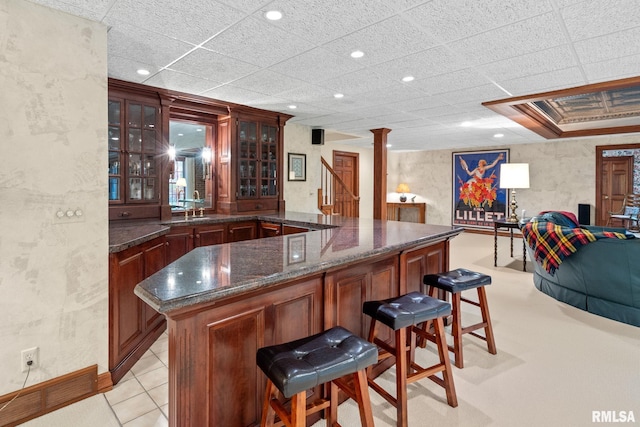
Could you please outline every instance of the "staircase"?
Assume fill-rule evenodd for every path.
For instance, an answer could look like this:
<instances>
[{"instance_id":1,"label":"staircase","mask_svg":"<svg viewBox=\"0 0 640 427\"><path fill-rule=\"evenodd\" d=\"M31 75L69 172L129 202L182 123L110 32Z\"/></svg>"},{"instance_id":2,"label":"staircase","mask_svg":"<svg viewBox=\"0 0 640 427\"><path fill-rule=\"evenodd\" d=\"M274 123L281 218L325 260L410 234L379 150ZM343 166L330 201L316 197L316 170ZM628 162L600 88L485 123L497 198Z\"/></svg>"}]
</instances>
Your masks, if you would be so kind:
<instances>
[{"instance_id":1,"label":"staircase","mask_svg":"<svg viewBox=\"0 0 640 427\"><path fill-rule=\"evenodd\" d=\"M339 215L351 217L359 217L359 196L354 195L322 156L321 158L322 165L321 170L321 188L318 189L318 209L325 215Z\"/></svg>"}]
</instances>

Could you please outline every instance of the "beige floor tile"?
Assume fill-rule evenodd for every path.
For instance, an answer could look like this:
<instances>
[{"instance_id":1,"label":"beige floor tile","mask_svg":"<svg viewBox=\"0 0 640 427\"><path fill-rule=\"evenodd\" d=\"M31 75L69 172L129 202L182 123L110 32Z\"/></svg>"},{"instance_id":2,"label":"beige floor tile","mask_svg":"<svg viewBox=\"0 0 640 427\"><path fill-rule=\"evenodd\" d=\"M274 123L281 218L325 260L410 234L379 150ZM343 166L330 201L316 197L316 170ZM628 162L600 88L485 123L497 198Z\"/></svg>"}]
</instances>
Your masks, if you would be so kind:
<instances>
[{"instance_id":1,"label":"beige floor tile","mask_svg":"<svg viewBox=\"0 0 640 427\"><path fill-rule=\"evenodd\" d=\"M165 366L162 362L156 355L151 352L149 352L135 364L131 370L132 373L137 377L144 373L152 371Z\"/></svg>"},{"instance_id":2,"label":"beige floor tile","mask_svg":"<svg viewBox=\"0 0 640 427\"><path fill-rule=\"evenodd\" d=\"M135 375L145 389L146 390L150 390L164 384L168 383L168 368L161 364L161 367L152 371L150 371L140 375Z\"/></svg>"},{"instance_id":3,"label":"beige floor tile","mask_svg":"<svg viewBox=\"0 0 640 427\"><path fill-rule=\"evenodd\" d=\"M124 424L147 413L157 409L157 406L147 393L143 393L112 406L115 413L121 423Z\"/></svg>"},{"instance_id":4,"label":"beige floor tile","mask_svg":"<svg viewBox=\"0 0 640 427\"><path fill-rule=\"evenodd\" d=\"M105 397L106 397L110 405L114 405L137 395L145 392L145 390L136 378L132 374L129 380L123 381L122 380L117 384L114 387L111 391L105 393Z\"/></svg>"},{"instance_id":5,"label":"beige floor tile","mask_svg":"<svg viewBox=\"0 0 640 427\"><path fill-rule=\"evenodd\" d=\"M160 408L164 414L164 415L168 417L169 415L169 406L167 403L166 405L162 405Z\"/></svg>"},{"instance_id":6,"label":"beige floor tile","mask_svg":"<svg viewBox=\"0 0 640 427\"><path fill-rule=\"evenodd\" d=\"M168 351L164 351L156 353L157 357L161 360L164 365L167 366L169 365L168 354L169 354Z\"/></svg>"},{"instance_id":7,"label":"beige floor tile","mask_svg":"<svg viewBox=\"0 0 640 427\"><path fill-rule=\"evenodd\" d=\"M168 418L164 415L160 409L156 409L135 419L123 424L123 427L168 427Z\"/></svg>"},{"instance_id":8,"label":"beige floor tile","mask_svg":"<svg viewBox=\"0 0 640 427\"><path fill-rule=\"evenodd\" d=\"M149 394L156 404L160 407L168 403L169 401L168 382L152 389L148 390Z\"/></svg>"},{"instance_id":9,"label":"beige floor tile","mask_svg":"<svg viewBox=\"0 0 640 427\"><path fill-rule=\"evenodd\" d=\"M155 354L157 354L161 352L168 351L168 337L166 334L162 334L154 343L150 348Z\"/></svg>"}]
</instances>

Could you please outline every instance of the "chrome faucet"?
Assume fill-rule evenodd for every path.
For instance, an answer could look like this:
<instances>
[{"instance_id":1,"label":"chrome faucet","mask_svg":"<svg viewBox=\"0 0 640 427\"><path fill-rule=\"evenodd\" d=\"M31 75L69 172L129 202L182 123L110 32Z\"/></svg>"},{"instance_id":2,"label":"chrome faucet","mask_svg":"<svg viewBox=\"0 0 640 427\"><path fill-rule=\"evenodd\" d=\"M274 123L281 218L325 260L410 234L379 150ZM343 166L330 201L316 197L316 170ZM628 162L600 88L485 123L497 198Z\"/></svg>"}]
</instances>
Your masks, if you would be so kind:
<instances>
[{"instance_id":1,"label":"chrome faucet","mask_svg":"<svg viewBox=\"0 0 640 427\"><path fill-rule=\"evenodd\" d=\"M194 190L193 194L193 198L197 200L201 199L200 198L200 196L198 190Z\"/></svg>"}]
</instances>

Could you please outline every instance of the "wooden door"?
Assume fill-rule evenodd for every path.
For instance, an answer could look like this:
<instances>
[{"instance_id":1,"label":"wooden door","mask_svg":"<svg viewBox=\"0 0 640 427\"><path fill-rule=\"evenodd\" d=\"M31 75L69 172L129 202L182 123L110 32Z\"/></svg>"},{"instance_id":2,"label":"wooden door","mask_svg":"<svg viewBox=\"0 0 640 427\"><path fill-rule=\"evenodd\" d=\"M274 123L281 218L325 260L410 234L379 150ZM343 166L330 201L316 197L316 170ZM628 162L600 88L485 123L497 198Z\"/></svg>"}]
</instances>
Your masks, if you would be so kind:
<instances>
[{"instance_id":1,"label":"wooden door","mask_svg":"<svg viewBox=\"0 0 640 427\"><path fill-rule=\"evenodd\" d=\"M633 192L633 156L627 156L623 157L610 157L602 158L602 164L600 178L600 186L601 192L598 201L597 214L598 216L596 224L601 225L607 224L609 217L608 212L620 210L623 204L625 195ZM613 225L621 225L619 224L610 224Z\"/></svg>"},{"instance_id":2,"label":"wooden door","mask_svg":"<svg viewBox=\"0 0 640 427\"><path fill-rule=\"evenodd\" d=\"M333 168L336 173L345 184L348 190L357 197L359 194L359 153L333 151ZM339 185L334 185L334 212L349 217L359 217L359 203L352 203L352 198L350 194Z\"/></svg>"}]
</instances>

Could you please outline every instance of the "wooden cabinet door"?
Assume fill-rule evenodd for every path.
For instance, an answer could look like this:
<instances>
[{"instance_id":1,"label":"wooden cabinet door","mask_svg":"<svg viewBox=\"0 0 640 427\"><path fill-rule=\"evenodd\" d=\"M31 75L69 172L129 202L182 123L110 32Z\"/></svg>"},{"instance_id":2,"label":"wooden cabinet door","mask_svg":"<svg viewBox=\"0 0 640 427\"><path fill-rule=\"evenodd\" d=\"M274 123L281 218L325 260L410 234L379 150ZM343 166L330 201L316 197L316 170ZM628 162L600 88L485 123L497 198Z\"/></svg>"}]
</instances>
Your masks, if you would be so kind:
<instances>
[{"instance_id":1,"label":"wooden cabinet door","mask_svg":"<svg viewBox=\"0 0 640 427\"><path fill-rule=\"evenodd\" d=\"M277 236L282 234L282 225L280 224L266 222L260 221L260 238L270 237Z\"/></svg>"},{"instance_id":2,"label":"wooden cabinet door","mask_svg":"<svg viewBox=\"0 0 640 427\"><path fill-rule=\"evenodd\" d=\"M213 225L206 225L197 227L195 231L195 247L206 246L212 245L221 244L225 243L226 239L227 228L225 224L217 224Z\"/></svg>"},{"instance_id":3,"label":"wooden cabinet door","mask_svg":"<svg viewBox=\"0 0 640 427\"><path fill-rule=\"evenodd\" d=\"M166 265L176 260L190 251L194 248L194 231L193 227L172 227L170 232L166 235L167 247L166 256L167 254Z\"/></svg>"},{"instance_id":4,"label":"wooden cabinet door","mask_svg":"<svg viewBox=\"0 0 640 427\"><path fill-rule=\"evenodd\" d=\"M256 239L258 237L257 230L257 223L254 221L243 221L241 222L229 223L228 225L227 242L237 242L239 241Z\"/></svg>"},{"instance_id":5,"label":"wooden cabinet door","mask_svg":"<svg viewBox=\"0 0 640 427\"><path fill-rule=\"evenodd\" d=\"M449 266L449 262L447 256L447 248L448 242L442 242L431 246L409 251L401 255L401 283L400 285L401 293L406 293L415 291L422 292L427 292L423 285L423 277L427 274L434 274L447 271Z\"/></svg>"},{"instance_id":6,"label":"wooden cabinet door","mask_svg":"<svg viewBox=\"0 0 640 427\"><path fill-rule=\"evenodd\" d=\"M308 232L311 231L307 228L298 226L294 226L285 224L282 225L283 233L284 235L288 235L293 234Z\"/></svg>"},{"instance_id":7,"label":"wooden cabinet door","mask_svg":"<svg viewBox=\"0 0 640 427\"><path fill-rule=\"evenodd\" d=\"M176 329L188 328L193 325L207 325L194 329L197 333L192 342L196 347L186 351L183 347L178 347L169 370L184 372L185 382L176 385L179 394L188 394L191 402L190 408L179 406L169 410L172 425L177 425L241 427L260 424L263 394L266 383L265 376L256 364L256 352L261 347L292 340L322 331L322 279L318 277L302 280L294 286L249 297L240 301L198 313L195 318L179 320L172 324L170 334ZM195 379L204 375L209 379L204 382Z\"/></svg>"},{"instance_id":8,"label":"wooden cabinet door","mask_svg":"<svg viewBox=\"0 0 640 427\"><path fill-rule=\"evenodd\" d=\"M146 278L163 268L166 264L166 249L167 247L165 238L161 238L143 251L144 263L144 277ZM164 316L159 313L142 301L144 316L144 332L154 328L158 323L164 321Z\"/></svg>"}]
</instances>

